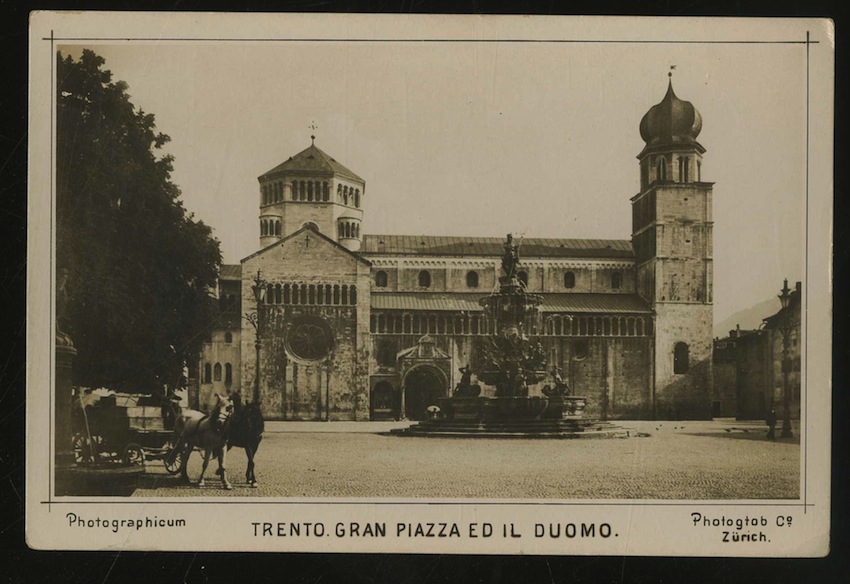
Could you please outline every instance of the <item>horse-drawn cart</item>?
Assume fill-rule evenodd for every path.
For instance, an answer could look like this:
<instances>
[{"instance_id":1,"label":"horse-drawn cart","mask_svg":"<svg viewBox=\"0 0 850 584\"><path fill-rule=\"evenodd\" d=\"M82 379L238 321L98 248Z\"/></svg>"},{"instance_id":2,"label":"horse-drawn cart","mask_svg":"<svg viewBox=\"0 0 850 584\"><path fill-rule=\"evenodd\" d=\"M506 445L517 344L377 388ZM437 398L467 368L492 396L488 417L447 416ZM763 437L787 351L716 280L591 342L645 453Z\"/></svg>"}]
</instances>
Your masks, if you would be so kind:
<instances>
[{"instance_id":1,"label":"horse-drawn cart","mask_svg":"<svg viewBox=\"0 0 850 584\"><path fill-rule=\"evenodd\" d=\"M95 393L84 393L75 400L78 407L74 408L74 425L73 448L76 464L86 466L123 465L128 466L143 465L146 460L162 460L170 475L179 472L183 454L172 446L174 423L180 413L180 406L173 400L158 400L150 396L134 394L110 393L106 395Z\"/></svg>"}]
</instances>

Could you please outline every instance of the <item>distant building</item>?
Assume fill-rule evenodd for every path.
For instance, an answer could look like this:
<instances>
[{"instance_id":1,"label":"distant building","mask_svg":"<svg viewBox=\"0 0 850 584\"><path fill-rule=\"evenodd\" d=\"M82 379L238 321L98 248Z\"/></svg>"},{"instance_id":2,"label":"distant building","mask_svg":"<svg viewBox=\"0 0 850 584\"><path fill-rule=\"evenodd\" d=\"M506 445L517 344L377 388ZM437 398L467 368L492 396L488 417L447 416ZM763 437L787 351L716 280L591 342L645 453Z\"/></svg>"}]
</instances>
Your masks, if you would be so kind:
<instances>
[{"instance_id":1,"label":"distant building","mask_svg":"<svg viewBox=\"0 0 850 584\"><path fill-rule=\"evenodd\" d=\"M201 404L215 391L240 388L246 396L256 381L255 330L237 315L258 310L251 287L259 270L268 286L261 309L260 395L264 414L271 419L421 419L438 397L448 395L459 379L458 369L468 364L474 373L482 366L480 350L495 327L485 316L478 299L494 290L499 274L504 237L441 237L425 235L369 235L361 233L367 182L313 144L259 177L259 249L236 266L223 266L219 291L240 306L215 329L199 360ZM526 322L527 331L541 342L551 368L557 367L574 394L588 396L588 413L605 418L708 418L711 414L713 264L712 184L701 177L704 149L696 140L703 124L693 104L677 98L670 83L662 101L650 109L639 124L645 146L639 154L640 192L631 197L633 224L631 240L527 238L520 243L520 277L529 291L543 295L541 315ZM232 379L216 373L226 364L239 365ZM530 391L538 394L548 379Z\"/></svg>"},{"instance_id":2,"label":"distant building","mask_svg":"<svg viewBox=\"0 0 850 584\"><path fill-rule=\"evenodd\" d=\"M714 417L728 416L743 420L763 420L772 407L781 416L784 405L783 350L783 330L788 334L790 409L792 418L799 418L800 396L800 366L801 358L800 335L802 282L797 282L795 289L790 292L789 303L787 307L764 319L764 323L759 330L731 330L728 337L714 340L713 366L714 388L712 408Z\"/></svg>"}]
</instances>

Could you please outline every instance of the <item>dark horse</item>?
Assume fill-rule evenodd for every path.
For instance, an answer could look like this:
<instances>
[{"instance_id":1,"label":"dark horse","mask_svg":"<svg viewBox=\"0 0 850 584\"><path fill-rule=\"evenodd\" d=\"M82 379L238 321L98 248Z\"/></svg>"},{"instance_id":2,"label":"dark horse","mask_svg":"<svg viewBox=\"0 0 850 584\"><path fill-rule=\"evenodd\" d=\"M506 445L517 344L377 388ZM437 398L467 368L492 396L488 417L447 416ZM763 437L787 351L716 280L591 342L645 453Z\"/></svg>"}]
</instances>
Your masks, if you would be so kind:
<instances>
[{"instance_id":1,"label":"dark horse","mask_svg":"<svg viewBox=\"0 0 850 584\"><path fill-rule=\"evenodd\" d=\"M227 450L235 446L245 450L248 461L246 472L246 483L255 488L259 485L254 472L254 457L261 441L264 430L264 423L259 404L255 401L246 404L242 404L240 392L235 392L230 396L233 402L234 408L233 415L226 434Z\"/></svg>"}]
</instances>

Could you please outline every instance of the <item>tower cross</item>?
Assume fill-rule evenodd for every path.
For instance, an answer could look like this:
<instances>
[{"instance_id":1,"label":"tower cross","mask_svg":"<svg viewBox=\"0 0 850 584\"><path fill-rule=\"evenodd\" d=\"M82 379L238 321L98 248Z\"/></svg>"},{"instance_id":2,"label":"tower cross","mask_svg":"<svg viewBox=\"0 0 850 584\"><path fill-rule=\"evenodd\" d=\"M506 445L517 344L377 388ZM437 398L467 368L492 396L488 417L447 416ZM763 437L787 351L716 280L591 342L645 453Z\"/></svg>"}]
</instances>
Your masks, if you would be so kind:
<instances>
[{"instance_id":1,"label":"tower cross","mask_svg":"<svg viewBox=\"0 0 850 584\"><path fill-rule=\"evenodd\" d=\"M316 139L315 132L317 128L314 121L311 121L311 125L309 127L312 131L311 137L311 141L314 145L315 137Z\"/></svg>"}]
</instances>

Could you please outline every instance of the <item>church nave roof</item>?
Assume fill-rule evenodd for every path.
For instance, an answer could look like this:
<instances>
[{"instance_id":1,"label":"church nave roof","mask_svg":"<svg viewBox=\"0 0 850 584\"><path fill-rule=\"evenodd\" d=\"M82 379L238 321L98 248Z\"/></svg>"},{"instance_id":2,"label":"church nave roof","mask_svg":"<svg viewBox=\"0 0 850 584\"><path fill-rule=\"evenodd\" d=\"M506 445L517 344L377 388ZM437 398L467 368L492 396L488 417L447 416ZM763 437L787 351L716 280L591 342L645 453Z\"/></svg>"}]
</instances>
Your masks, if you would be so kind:
<instances>
[{"instance_id":1,"label":"church nave roof","mask_svg":"<svg viewBox=\"0 0 850 584\"><path fill-rule=\"evenodd\" d=\"M363 239L360 253L364 255L423 255L446 256L489 256L500 257L504 252L504 237L468 237L409 235L366 235ZM631 240L573 239L549 238L523 238L521 242L520 253L523 258L598 258L632 259L634 255Z\"/></svg>"}]
</instances>

